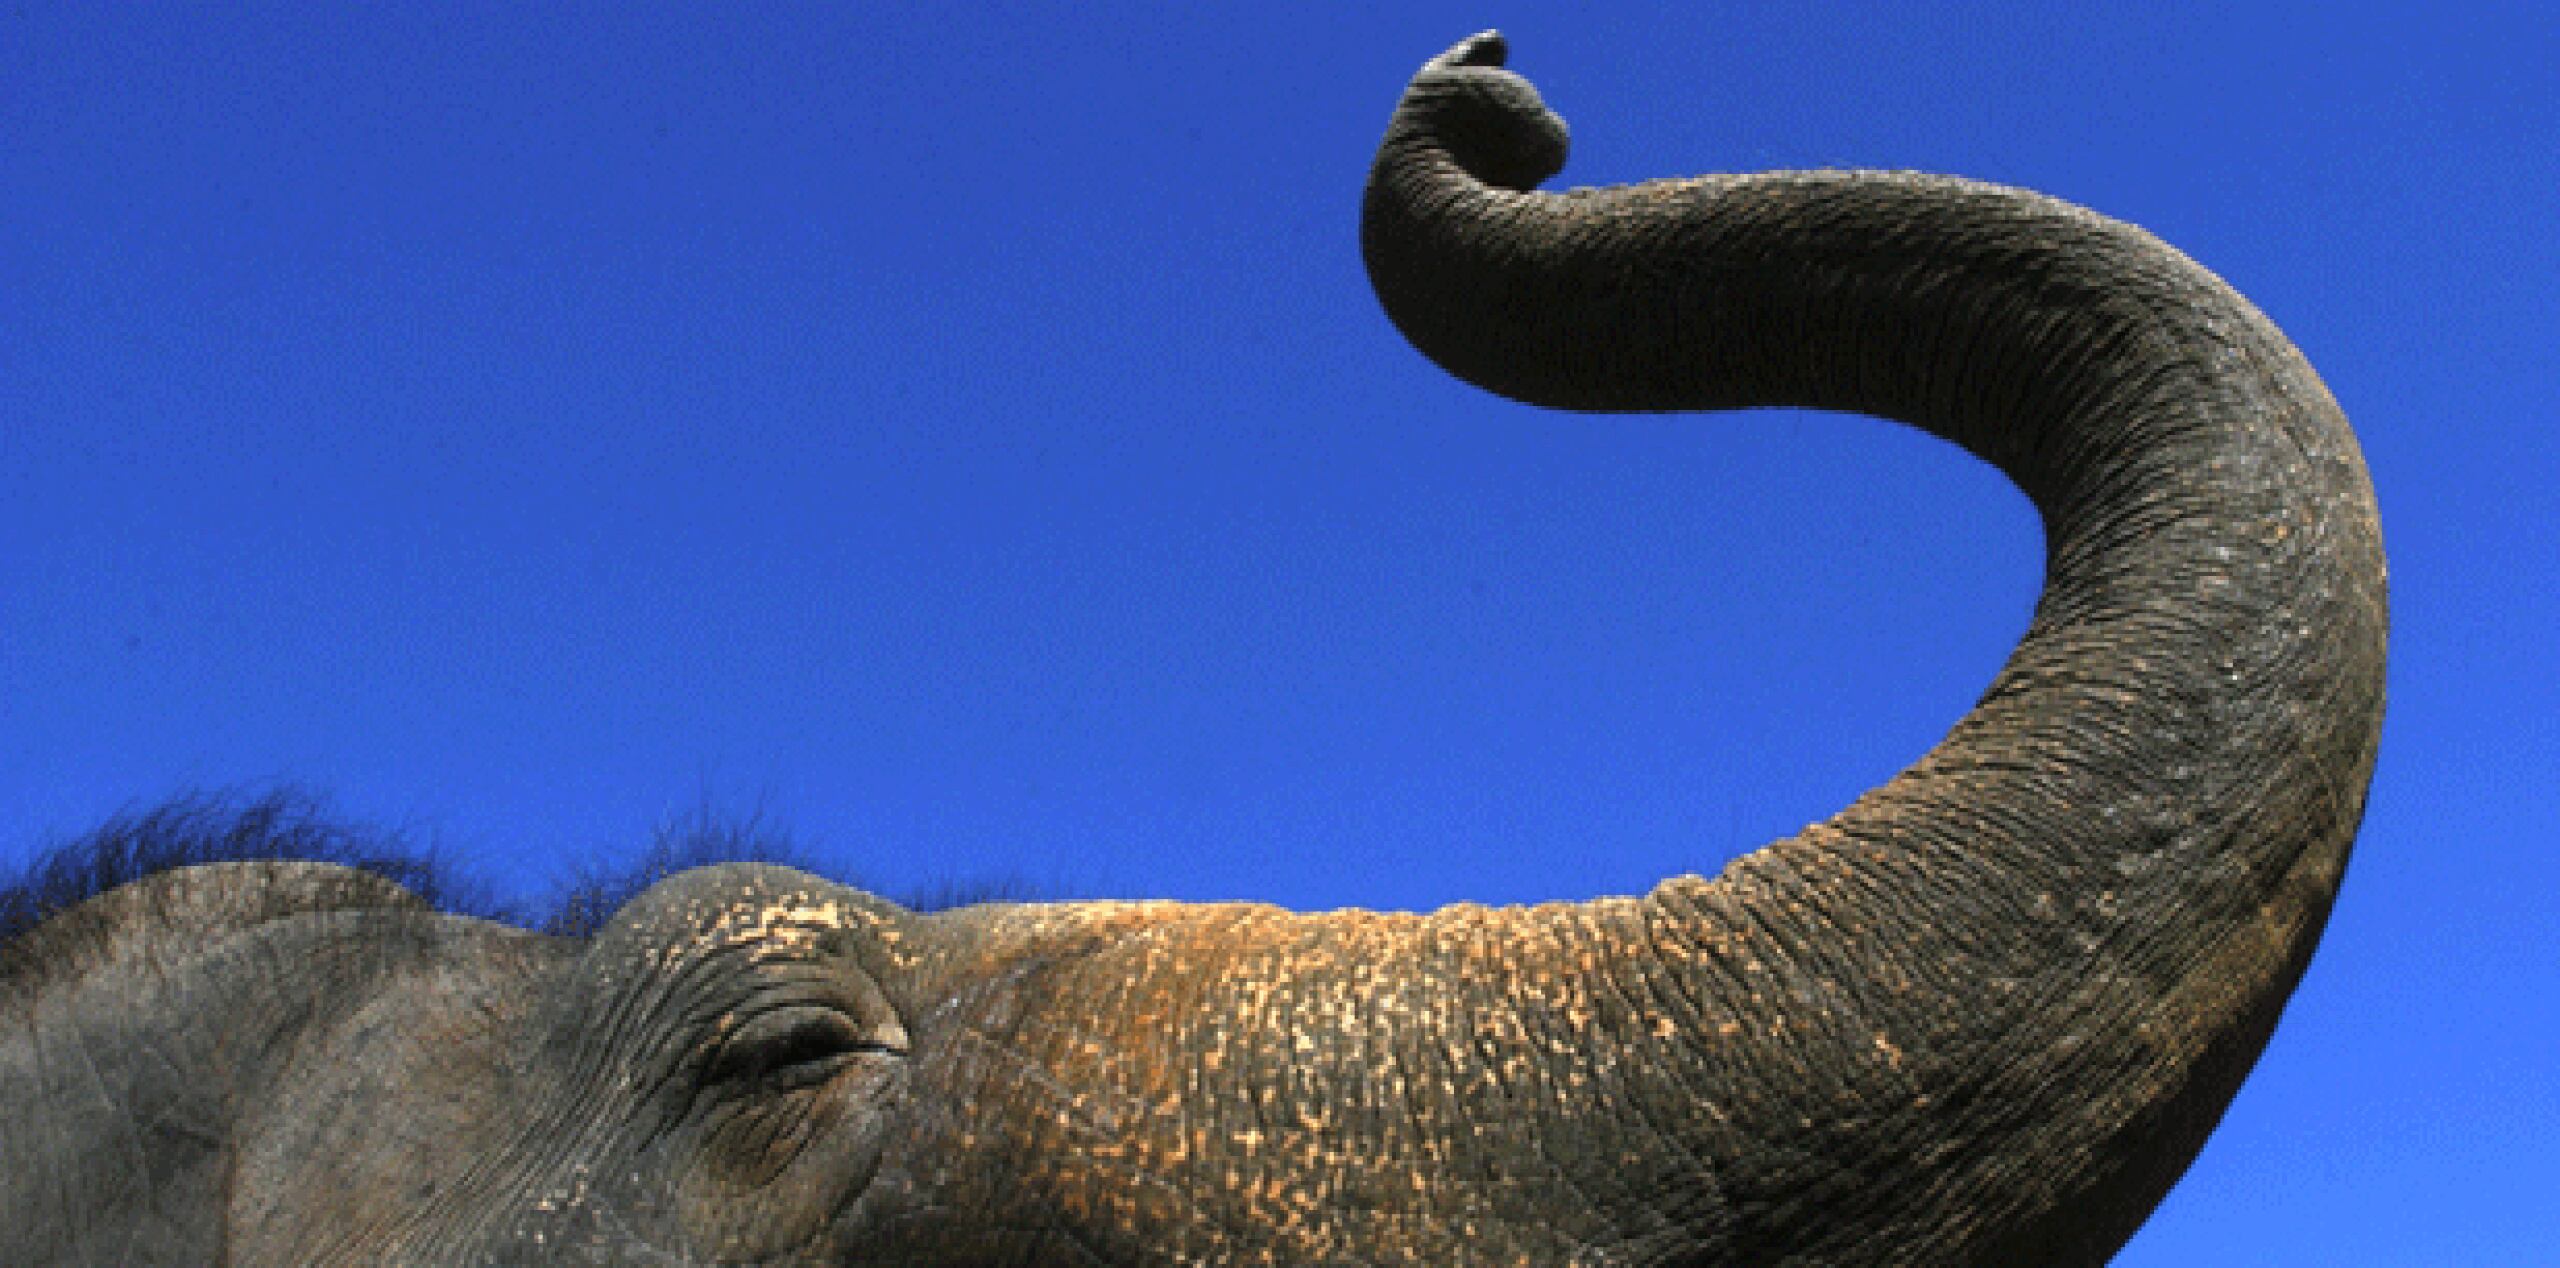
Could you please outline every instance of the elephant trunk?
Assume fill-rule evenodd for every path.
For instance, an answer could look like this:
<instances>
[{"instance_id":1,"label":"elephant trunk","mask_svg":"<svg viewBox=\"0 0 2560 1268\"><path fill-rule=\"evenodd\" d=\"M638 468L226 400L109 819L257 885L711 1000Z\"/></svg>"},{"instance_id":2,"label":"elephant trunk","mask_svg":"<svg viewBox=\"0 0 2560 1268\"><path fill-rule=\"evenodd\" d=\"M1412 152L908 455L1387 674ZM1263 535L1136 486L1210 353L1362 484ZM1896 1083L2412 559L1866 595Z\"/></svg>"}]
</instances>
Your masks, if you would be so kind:
<instances>
[{"instance_id":1,"label":"elephant trunk","mask_svg":"<svg viewBox=\"0 0 2560 1268\"><path fill-rule=\"evenodd\" d=\"M1562 165L1564 129L1482 35L1426 66L1400 105L1370 176L1362 223L1367 265L1387 313L1418 348L1457 376L1524 403L1598 412L1792 405L1872 413L1922 427L1999 466L2035 503L2047 532L2047 581L2027 634L1985 695L1933 751L1832 819L1734 862L1719 878L1665 881L1633 911L1577 909L1562 924L1614 926L1629 946L1617 1049L1653 1055L1618 1067L1610 1088L1713 1180L1717 1243L1741 1258L2099 1259L2128 1237L2191 1160L2254 1061L2317 942L2361 815L2381 718L2386 598L2378 525L2361 455L2340 411L2306 361L2264 316L2209 272L2140 230L2022 190L1906 173L1806 172L1714 177L1552 195L1530 189Z\"/></svg>"},{"instance_id":2,"label":"elephant trunk","mask_svg":"<svg viewBox=\"0 0 2560 1268\"><path fill-rule=\"evenodd\" d=\"M875 1259L1040 1238L1040 1257L1201 1262L2093 1262L2121 1244L2185 1168L2253 1063L2317 940L2360 817L2382 710L2385 576L2370 491L2353 436L2314 373L2265 318L2203 269L2138 230L2032 194L1928 176L1841 172L1722 177L1555 195L1528 192L1563 164L1565 129L1481 36L1425 67L1398 108L1370 179L1362 231L1373 282L1395 323L1434 361L1500 394L1557 408L1634 411L1800 405L1873 412L1930 429L2001 467L2033 498L2047 528L2047 584L2027 634L1992 686L1934 751L1835 817L1702 877L1673 878L1643 897L1411 915L1219 905L1080 903L966 909L902 925L879 975L916 1038L905 1124L860 1212Z\"/></svg>"}]
</instances>

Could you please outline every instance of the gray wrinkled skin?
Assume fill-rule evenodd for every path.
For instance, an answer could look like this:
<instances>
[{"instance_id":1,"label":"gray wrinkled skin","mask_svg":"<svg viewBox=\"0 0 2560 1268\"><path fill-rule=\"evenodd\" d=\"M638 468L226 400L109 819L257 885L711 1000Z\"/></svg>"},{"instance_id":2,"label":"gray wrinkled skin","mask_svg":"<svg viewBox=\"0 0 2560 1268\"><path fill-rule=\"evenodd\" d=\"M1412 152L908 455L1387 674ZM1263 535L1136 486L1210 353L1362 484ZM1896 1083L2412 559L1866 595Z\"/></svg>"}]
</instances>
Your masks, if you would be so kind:
<instances>
[{"instance_id":1,"label":"gray wrinkled skin","mask_svg":"<svg viewBox=\"0 0 2560 1268\"><path fill-rule=\"evenodd\" d=\"M1381 301L1411 342L1449 371L1508 397L1577 411L1702 410L1790 403L1875 413L1944 435L2010 474L2044 516L2049 578L2029 632L1983 698L1934 751L1839 814L1708 877L1675 876L1642 897L1412 915L1152 903L1003 904L924 916L783 867L728 864L665 880L584 941L437 913L392 883L328 864L238 863L168 872L98 897L7 945L0 998L0 1263L1590 1263L2100 1262L2129 1236L2195 1155L2259 1053L2317 941L2360 819L2381 716L2386 574L2358 446L2319 378L2268 320L2204 269L2137 229L2034 194L1928 175L1839 171L1708 177L1603 191L1533 192L1564 163L1567 132L1482 35L1425 66L1391 121L1367 189L1361 238Z\"/></svg>"}]
</instances>

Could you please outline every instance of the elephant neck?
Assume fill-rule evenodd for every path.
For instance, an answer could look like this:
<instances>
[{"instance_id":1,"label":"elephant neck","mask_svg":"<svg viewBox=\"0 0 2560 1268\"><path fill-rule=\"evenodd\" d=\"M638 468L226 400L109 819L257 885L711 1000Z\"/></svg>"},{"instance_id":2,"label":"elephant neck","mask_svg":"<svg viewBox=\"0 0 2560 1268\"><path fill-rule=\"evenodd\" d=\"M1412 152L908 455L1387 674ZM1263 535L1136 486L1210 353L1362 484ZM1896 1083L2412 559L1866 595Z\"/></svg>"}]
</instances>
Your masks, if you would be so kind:
<instances>
[{"instance_id":1,"label":"elephant neck","mask_svg":"<svg viewBox=\"0 0 2560 1268\"><path fill-rule=\"evenodd\" d=\"M2379 725L2385 611L2379 535L2360 454L2335 403L2289 341L2222 281L2140 230L2026 191L1911 173L1811 172L1719 177L1547 195L1481 183L1425 129L1400 126L1383 148L1367 194L1362 234L1372 279L1391 318L1419 349L1456 375L1516 401L1589 412L1800 406L1872 413L1932 431L2001 468L2036 504L2047 534L2046 584L2027 635L1982 698L1933 751L1832 819L1733 862L1717 880L1669 880L1646 900L1675 959L1713 986L1696 1034L1782 1037L1715 1062L1746 1067L1724 1140L1810 1139L1802 1150L1733 1149L1718 1181L1769 1244L1852 1253L1882 1223L1830 1220L1825 1197L1864 1174L1943 1174L1894 1234L1948 1252L2072 1256L2120 1243L2182 1170L2247 1071L2318 937L2357 825Z\"/></svg>"}]
</instances>

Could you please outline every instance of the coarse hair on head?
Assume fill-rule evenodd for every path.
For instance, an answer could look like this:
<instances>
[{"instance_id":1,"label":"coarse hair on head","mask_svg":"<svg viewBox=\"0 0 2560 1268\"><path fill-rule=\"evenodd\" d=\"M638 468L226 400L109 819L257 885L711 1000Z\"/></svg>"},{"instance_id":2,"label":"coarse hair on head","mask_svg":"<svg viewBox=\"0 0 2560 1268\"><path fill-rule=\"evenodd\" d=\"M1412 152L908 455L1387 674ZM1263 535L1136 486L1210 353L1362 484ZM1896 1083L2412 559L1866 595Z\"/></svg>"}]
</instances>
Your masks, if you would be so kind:
<instances>
[{"instance_id":1,"label":"coarse hair on head","mask_svg":"<svg viewBox=\"0 0 2560 1268\"><path fill-rule=\"evenodd\" d=\"M765 862L827 874L814 855L761 813L726 815L704 802L659 824L648 847L637 856L608 862L580 859L546 895L531 902L505 901L454 863L451 851L419 842L412 834L349 820L333 814L323 799L298 789L254 793L200 793L117 814L93 830L44 849L13 875L0 877L0 977L14 976L11 952L30 930L94 897L147 877L202 864L263 861L305 861L337 864L389 880L440 911L486 919L555 936L583 939L602 927L625 902L658 881L691 868L727 862ZM1031 897L1030 887L1016 880L969 884L941 883L903 905L926 911Z\"/></svg>"}]
</instances>

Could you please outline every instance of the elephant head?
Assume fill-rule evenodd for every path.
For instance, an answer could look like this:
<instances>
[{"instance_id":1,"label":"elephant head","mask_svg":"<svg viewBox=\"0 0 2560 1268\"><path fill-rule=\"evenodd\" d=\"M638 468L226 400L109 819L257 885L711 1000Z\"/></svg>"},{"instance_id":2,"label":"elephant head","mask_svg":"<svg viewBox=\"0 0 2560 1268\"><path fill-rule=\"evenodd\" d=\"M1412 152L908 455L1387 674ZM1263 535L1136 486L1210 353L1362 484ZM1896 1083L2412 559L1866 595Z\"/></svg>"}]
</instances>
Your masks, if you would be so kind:
<instances>
[{"instance_id":1,"label":"elephant head","mask_svg":"<svg viewBox=\"0 0 2560 1268\"><path fill-rule=\"evenodd\" d=\"M2049 566L2032 625L1996 680L1935 750L1837 815L1706 876L1675 876L1641 897L1405 914L1164 903L1001 904L922 915L787 868L737 863L682 873L635 899L592 939L555 939L431 910L394 885L320 863L236 864L166 873L95 899L16 941L0 990L0 1259L279 1262L2075 1262L2100 1260L2130 1235L2195 1155L2262 1048L2319 937L2361 815L2382 709L2385 568L2363 460L2331 395L2274 325L2214 276L2140 230L2032 193L1907 172L1787 172L1539 194L1564 160L1566 131L1486 34L1428 63L1396 109L1369 180L1361 236L1378 295L1411 342L1454 374L1516 400L1591 412L1813 406L1881 415L1945 436L2007 472L2043 515Z\"/></svg>"}]
</instances>

